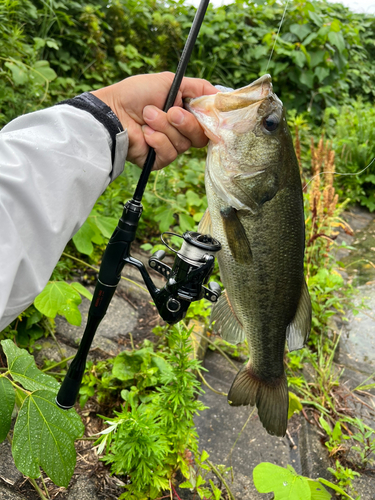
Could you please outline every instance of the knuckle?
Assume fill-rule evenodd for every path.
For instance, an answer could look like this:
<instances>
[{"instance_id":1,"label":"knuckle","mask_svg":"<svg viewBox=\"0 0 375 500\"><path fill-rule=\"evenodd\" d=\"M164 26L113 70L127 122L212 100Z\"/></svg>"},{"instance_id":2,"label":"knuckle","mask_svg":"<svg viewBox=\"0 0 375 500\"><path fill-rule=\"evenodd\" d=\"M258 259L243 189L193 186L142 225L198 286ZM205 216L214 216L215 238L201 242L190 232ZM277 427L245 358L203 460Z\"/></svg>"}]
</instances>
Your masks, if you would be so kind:
<instances>
[{"instance_id":1,"label":"knuckle","mask_svg":"<svg viewBox=\"0 0 375 500\"><path fill-rule=\"evenodd\" d=\"M191 142L189 139L182 139L178 141L174 145L175 148L179 155L180 154L181 154L190 148L192 143Z\"/></svg>"}]
</instances>

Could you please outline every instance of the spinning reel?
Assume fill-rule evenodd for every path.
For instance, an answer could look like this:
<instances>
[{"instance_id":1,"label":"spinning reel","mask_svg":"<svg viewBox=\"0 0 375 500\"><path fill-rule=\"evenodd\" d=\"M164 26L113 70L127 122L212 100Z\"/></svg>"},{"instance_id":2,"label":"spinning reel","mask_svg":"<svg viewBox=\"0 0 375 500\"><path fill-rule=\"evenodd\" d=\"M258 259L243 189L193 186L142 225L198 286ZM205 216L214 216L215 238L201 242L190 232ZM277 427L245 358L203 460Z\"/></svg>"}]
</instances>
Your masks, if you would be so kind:
<instances>
[{"instance_id":1,"label":"spinning reel","mask_svg":"<svg viewBox=\"0 0 375 500\"><path fill-rule=\"evenodd\" d=\"M155 286L143 263L130 255L131 244L135 238L139 220L143 209L141 201L156 155L154 149L150 149L133 197L125 204L123 213L104 253L98 279L89 311L87 324L78 350L69 368L56 398L57 405L63 409L70 409L75 403L85 369L86 361L95 333L106 312L121 277L121 271L126 264L138 268L161 317L169 324L175 324L184 318L191 302L205 298L215 303L220 295L220 286L213 282L207 283L214 266L215 255L221 248L220 243L209 235L202 235L196 232L186 232L180 237L183 241L180 249L176 250L168 246L162 238L163 243L176 254L172 268L162 262L166 253L162 250L157 251L149 260L149 266L167 279L166 285L160 290ZM165 112L174 104L189 59L209 2L209 0L202 0L195 17L164 108Z\"/></svg>"}]
</instances>

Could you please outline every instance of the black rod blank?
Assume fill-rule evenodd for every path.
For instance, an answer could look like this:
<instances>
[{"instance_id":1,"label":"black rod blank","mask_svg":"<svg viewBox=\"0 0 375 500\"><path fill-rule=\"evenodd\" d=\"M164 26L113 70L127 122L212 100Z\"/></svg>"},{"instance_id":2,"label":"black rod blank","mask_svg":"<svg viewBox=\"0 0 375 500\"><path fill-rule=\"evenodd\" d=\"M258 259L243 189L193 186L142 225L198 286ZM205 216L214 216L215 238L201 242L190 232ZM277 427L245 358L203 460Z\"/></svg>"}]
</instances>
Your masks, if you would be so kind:
<instances>
[{"instance_id":1,"label":"black rod blank","mask_svg":"<svg viewBox=\"0 0 375 500\"><path fill-rule=\"evenodd\" d=\"M176 71L163 111L166 112L172 107L175 101L193 49L210 0L201 0L195 16ZM156 154L154 149L150 148L132 200L141 202L148 180L150 174L156 158Z\"/></svg>"}]
</instances>

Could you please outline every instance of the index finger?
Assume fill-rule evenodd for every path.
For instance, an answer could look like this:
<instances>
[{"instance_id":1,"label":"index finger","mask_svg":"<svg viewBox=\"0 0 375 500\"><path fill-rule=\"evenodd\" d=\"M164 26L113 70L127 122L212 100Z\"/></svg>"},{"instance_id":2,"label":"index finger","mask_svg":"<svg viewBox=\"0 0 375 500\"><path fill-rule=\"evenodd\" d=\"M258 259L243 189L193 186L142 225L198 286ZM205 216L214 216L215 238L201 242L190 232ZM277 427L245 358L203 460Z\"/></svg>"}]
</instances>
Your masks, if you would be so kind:
<instances>
[{"instance_id":1,"label":"index finger","mask_svg":"<svg viewBox=\"0 0 375 500\"><path fill-rule=\"evenodd\" d=\"M210 95L215 94L219 91L211 83L206 80L202 79L192 78L188 77L184 77L181 83L180 90L183 99L188 97L192 98L199 97L205 95Z\"/></svg>"}]
</instances>

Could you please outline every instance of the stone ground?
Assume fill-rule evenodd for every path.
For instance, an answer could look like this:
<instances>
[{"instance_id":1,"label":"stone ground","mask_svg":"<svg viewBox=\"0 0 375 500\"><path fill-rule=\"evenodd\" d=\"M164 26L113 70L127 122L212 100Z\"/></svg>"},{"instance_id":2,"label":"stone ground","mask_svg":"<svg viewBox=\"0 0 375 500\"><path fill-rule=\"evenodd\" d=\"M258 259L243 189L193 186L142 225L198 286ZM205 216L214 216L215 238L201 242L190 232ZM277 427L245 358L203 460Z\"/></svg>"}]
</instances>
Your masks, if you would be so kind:
<instances>
[{"instance_id":1,"label":"stone ground","mask_svg":"<svg viewBox=\"0 0 375 500\"><path fill-rule=\"evenodd\" d=\"M313 479L318 477L333 478L327 470L331 464L312 410L293 416L289 424L288 433L285 438L278 438L268 435L260 423L255 412L243 430L252 410L245 407L233 408L228 405L224 396L219 396L203 386L206 392L200 399L208 408L195 420L200 438L200 447L208 452L213 463L231 465L234 472L234 483L229 483L236 500L270 500L273 494L259 494L252 483L252 471L258 463L266 461L282 466L291 464L297 472ZM338 368L345 367L344 380L340 401L345 401L353 416L361 416L373 428L375 411L373 399L361 393L356 399L350 396L350 390L357 386L370 376L368 383L374 383L375 349L375 329L373 323L375 316L375 272L373 278L367 276L366 281L357 287L356 304L364 302L368 307L355 316L350 315L341 339L335 361ZM146 338L152 338L151 328L158 322L158 315L151 305L149 296L132 283L122 281L107 314L96 335L90 355L95 360L115 355L131 345L129 331L136 345ZM103 500L116 499L122 491L119 480L110 477L105 466L97 460L89 442L80 440L77 444L77 466L68 491L48 484L51 497L60 500ZM0 445L0 500L37 500L39 496L14 465L9 444L5 442ZM60 318L57 322L57 338L60 345L60 353L51 339L44 340L44 348L37 354L37 362L42 363L43 356L56 361L60 360L61 351L65 357L74 354L84 328L73 328ZM219 353L208 350L203 363L207 369L206 380L216 391L227 392L236 373L234 369ZM346 261L355 260L362 251L361 244L372 231L373 217L359 210L352 210L346 217L355 231L355 236L340 235L356 250L341 252L340 259ZM362 500L375 500L375 475L365 474L354 484ZM89 401L81 413L89 435L99 431L96 415L98 408ZM138 271L128 268L127 276L140 283ZM84 318L90 304L84 298L81 310ZM178 490L182 499L189 499L188 490ZM350 281L360 279L348 272L346 278ZM339 331L341 326L334 323L332 328ZM163 280L159 280L158 286L163 286Z\"/></svg>"}]
</instances>

